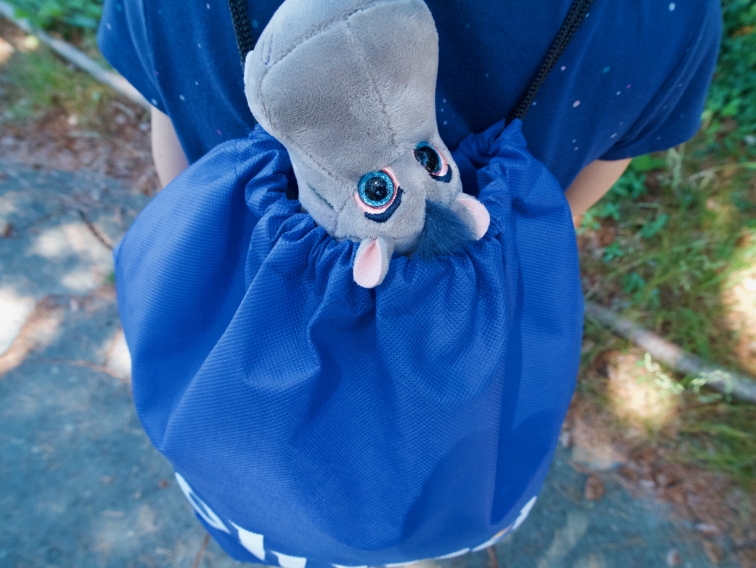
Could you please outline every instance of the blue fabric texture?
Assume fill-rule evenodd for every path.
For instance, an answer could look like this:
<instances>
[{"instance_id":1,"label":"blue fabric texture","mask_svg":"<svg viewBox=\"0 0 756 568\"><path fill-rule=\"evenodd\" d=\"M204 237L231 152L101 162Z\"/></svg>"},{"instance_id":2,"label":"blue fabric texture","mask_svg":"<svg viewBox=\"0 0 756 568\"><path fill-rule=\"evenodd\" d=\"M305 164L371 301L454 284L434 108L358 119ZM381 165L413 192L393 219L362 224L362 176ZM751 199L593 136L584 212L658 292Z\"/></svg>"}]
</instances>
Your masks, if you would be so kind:
<instances>
[{"instance_id":1,"label":"blue fabric texture","mask_svg":"<svg viewBox=\"0 0 756 568\"><path fill-rule=\"evenodd\" d=\"M398 563L462 552L483 544L524 519L546 475L573 390L579 362L583 309L576 243L570 212L558 181L527 150L519 120L505 128L502 123L461 141L454 158L493 219L487 234L460 253L430 260L395 255L384 283L368 291L351 280L356 243L333 239L284 194L292 179L285 149L258 126L246 138L222 143L180 175L141 214L115 251L118 303L133 364L133 392L138 414L151 441L173 464L180 484L210 533L236 559L287 567L356 566Z\"/></svg>"},{"instance_id":2,"label":"blue fabric texture","mask_svg":"<svg viewBox=\"0 0 756 568\"><path fill-rule=\"evenodd\" d=\"M585 165L597 159L615 160L669 148L689 139L698 129L708 86L714 70L721 32L720 0L596 0L589 14L540 91L522 126L531 153L550 170L565 189ZM171 118L189 161L194 162L220 142L245 137L255 124L244 98L242 73L226 0L205 0L198 2L161 2L157 0L105 0L98 40L103 54L150 102ZM438 129L447 146L453 150L468 133L479 133L506 116L535 75L573 0L457 0L426 0L438 28L440 49L436 105ZM247 0L254 36L258 36L282 0Z\"/></svg>"}]
</instances>

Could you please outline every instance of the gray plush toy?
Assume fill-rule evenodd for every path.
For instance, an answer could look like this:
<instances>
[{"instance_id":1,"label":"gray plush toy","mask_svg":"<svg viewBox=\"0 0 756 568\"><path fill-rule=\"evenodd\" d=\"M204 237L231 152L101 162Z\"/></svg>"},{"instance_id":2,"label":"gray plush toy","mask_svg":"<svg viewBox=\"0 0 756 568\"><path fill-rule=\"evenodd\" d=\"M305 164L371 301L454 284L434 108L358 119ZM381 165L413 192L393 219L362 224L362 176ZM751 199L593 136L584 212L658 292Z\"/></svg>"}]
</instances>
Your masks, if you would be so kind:
<instances>
[{"instance_id":1,"label":"gray plush toy","mask_svg":"<svg viewBox=\"0 0 756 568\"><path fill-rule=\"evenodd\" d=\"M299 198L305 210L333 237L361 242L353 266L354 281L369 289L383 282L393 252L428 256L459 251L467 242L484 236L490 220L487 210L476 199L463 193L459 172L439 134L436 122L435 93L438 62L438 38L432 15L423 0L286 0L277 10L246 59L244 78L246 97L255 119L288 149L299 188Z\"/></svg>"}]
</instances>

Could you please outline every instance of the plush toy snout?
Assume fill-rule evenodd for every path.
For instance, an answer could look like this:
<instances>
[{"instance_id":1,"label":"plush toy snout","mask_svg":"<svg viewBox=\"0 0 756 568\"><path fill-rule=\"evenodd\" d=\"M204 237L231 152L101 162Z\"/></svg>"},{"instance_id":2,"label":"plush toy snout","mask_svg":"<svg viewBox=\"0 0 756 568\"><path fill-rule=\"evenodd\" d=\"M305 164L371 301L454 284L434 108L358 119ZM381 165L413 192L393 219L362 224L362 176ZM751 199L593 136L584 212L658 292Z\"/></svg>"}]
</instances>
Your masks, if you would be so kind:
<instances>
[{"instance_id":1,"label":"plush toy snout","mask_svg":"<svg viewBox=\"0 0 756 568\"><path fill-rule=\"evenodd\" d=\"M426 202L425 222L418 246L413 254L429 261L443 254L453 254L459 252L468 243L473 240L480 240L486 233L490 224L490 216L486 208L473 197L460 192L450 207L430 201ZM394 249L393 241L383 237L363 239L356 254L353 269L354 281L363 288L373 288L380 285L387 274Z\"/></svg>"}]
</instances>

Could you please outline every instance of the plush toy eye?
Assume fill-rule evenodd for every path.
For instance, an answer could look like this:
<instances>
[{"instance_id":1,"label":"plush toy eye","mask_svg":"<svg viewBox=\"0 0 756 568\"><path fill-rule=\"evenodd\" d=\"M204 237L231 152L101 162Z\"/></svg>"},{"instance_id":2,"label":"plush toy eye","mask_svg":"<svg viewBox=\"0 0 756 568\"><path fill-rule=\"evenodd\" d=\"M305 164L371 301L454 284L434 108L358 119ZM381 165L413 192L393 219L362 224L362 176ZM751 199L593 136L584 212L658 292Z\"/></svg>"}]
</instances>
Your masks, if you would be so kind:
<instances>
[{"instance_id":1,"label":"plush toy eye","mask_svg":"<svg viewBox=\"0 0 756 568\"><path fill-rule=\"evenodd\" d=\"M452 169L442 154L436 150L433 146L426 142L422 142L414 149L414 155L416 159L427 171L434 180L445 183L450 183L452 178Z\"/></svg>"},{"instance_id":2,"label":"plush toy eye","mask_svg":"<svg viewBox=\"0 0 756 568\"><path fill-rule=\"evenodd\" d=\"M388 221L401 204L402 191L392 170L387 167L382 170L368 173L361 178L358 185L358 190L354 194L354 198L358 207L364 212L366 218L377 223L383 223Z\"/></svg>"},{"instance_id":3,"label":"plush toy eye","mask_svg":"<svg viewBox=\"0 0 756 568\"><path fill-rule=\"evenodd\" d=\"M383 171L376 171L364 175L360 180L358 186L358 194L361 201L370 208L377 209L382 208L391 202L396 192L396 185L390 175Z\"/></svg>"},{"instance_id":4,"label":"plush toy eye","mask_svg":"<svg viewBox=\"0 0 756 568\"><path fill-rule=\"evenodd\" d=\"M432 146L426 142L422 142L414 149L414 155L417 161L432 175L439 175L444 167L445 162L439 152Z\"/></svg>"}]
</instances>

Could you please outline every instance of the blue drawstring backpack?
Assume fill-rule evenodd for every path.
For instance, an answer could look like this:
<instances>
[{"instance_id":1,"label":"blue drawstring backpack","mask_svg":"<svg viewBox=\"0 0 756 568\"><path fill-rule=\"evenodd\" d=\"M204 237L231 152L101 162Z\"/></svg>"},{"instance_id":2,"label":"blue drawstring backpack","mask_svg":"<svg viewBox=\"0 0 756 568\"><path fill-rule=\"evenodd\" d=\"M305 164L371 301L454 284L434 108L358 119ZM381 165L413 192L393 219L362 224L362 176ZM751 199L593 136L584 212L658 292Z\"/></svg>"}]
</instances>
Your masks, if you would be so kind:
<instances>
[{"instance_id":1,"label":"blue drawstring backpack","mask_svg":"<svg viewBox=\"0 0 756 568\"><path fill-rule=\"evenodd\" d=\"M144 209L114 253L119 308L132 360L132 384L137 413L152 443L172 463L180 486L207 530L234 559L293 568L388 566L428 558L447 558L489 546L526 519L545 478L574 388L579 363L583 310L576 241L569 207L557 179L527 151L519 117L465 138L453 154L466 190L490 211L491 223L487 234L460 253L432 259L394 255L382 285L368 290L354 283L352 266L359 243L335 240L291 199L296 186L287 150L258 125L247 138L222 143L186 170Z\"/></svg>"}]
</instances>

